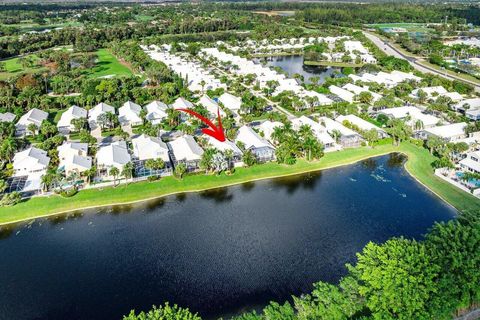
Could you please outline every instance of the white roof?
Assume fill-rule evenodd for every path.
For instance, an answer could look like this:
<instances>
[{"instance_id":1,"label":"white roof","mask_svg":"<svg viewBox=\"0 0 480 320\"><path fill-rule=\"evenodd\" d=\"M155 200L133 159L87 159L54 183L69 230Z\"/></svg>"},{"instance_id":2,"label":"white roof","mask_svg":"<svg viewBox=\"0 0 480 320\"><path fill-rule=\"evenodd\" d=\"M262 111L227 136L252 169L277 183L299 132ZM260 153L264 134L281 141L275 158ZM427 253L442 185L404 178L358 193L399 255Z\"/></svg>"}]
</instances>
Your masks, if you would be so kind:
<instances>
[{"instance_id":1,"label":"white roof","mask_svg":"<svg viewBox=\"0 0 480 320\"><path fill-rule=\"evenodd\" d=\"M139 136L132 139L133 150L133 154L140 160L155 159L161 158L163 161L168 162L170 161L168 153L168 147L160 138L152 137L143 134Z\"/></svg>"},{"instance_id":2,"label":"white roof","mask_svg":"<svg viewBox=\"0 0 480 320\"><path fill-rule=\"evenodd\" d=\"M123 104L123 106L119 108L119 121L123 123L128 122L134 123L138 123L142 121L140 117L140 113L142 109L140 105L137 104L130 101L128 101Z\"/></svg>"},{"instance_id":3,"label":"white roof","mask_svg":"<svg viewBox=\"0 0 480 320\"><path fill-rule=\"evenodd\" d=\"M334 85L330 85L329 88L330 92L338 96L343 100L352 103L354 100L354 96L356 95L349 91Z\"/></svg>"},{"instance_id":4,"label":"white roof","mask_svg":"<svg viewBox=\"0 0 480 320\"><path fill-rule=\"evenodd\" d=\"M343 124L344 121L347 121L355 125L362 130L368 131L369 130L374 129L378 131L385 131L380 128L369 122L355 115L351 114L349 115L341 115L336 118L336 122L337 121Z\"/></svg>"},{"instance_id":5,"label":"white roof","mask_svg":"<svg viewBox=\"0 0 480 320\"><path fill-rule=\"evenodd\" d=\"M23 172L31 170L31 171L42 170L46 169L51 159L47 156L47 152L41 149L35 147L31 147L23 151L18 152L14 155L13 162L13 166L14 170L23 170Z\"/></svg>"},{"instance_id":6,"label":"white roof","mask_svg":"<svg viewBox=\"0 0 480 320\"><path fill-rule=\"evenodd\" d=\"M271 141L271 136L276 128L279 127L283 127L284 125L283 123L276 121L273 122L269 120L267 120L258 126L259 130L263 132L264 136L266 139Z\"/></svg>"},{"instance_id":7,"label":"white roof","mask_svg":"<svg viewBox=\"0 0 480 320\"><path fill-rule=\"evenodd\" d=\"M416 107L410 106L404 106L402 107L389 108L381 110L380 112L391 117L398 119L402 119L408 116L411 118L408 122L408 124L414 126L415 122L419 120L423 123L424 127L430 127L435 125L442 120L430 114L424 114L421 110Z\"/></svg>"},{"instance_id":8,"label":"white roof","mask_svg":"<svg viewBox=\"0 0 480 320\"><path fill-rule=\"evenodd\" d=\"M235 141L238 142L242 142L245 146L246 149L268 147L273 148L271 144L266 140L256 133L252 128L245 125L241 127L240 127L238 131L237 136Z\"/></svg>"},{"instance_id":9,"label":"white roof","mask_svg":"<svg viewBox=\"0 0 480 320\"><path fill-rule=\"evenodd\" d=\"M164 103L160 101L156 100L155 100L144 106L144 107L147 112L151 112L161 110L166 111L168 108L168 106Z\"/></svg>"},{"instance_id":10,"label":"white roof","mask_svg":"<svg viewBox=\"0 0 480 320\"><path fill-rule=\"evenodd\" d=\"M193 161L200 160L204 152L202 148L198 144L191 135L184 135L168 143L172 151L176 161L186 160L187 161Z\"/></svg>"},{"instance_id":11,"label":"white roof","mask_svg":"<svg viewBox=\"0 0 480 320\"><path fill-rule=\"evenodd\" d=\"M462 123L457 123L439 126L434 127L425 129L425 131L441 138L448 139L458 137L464 135L465 135L465 127L468 125L464 122L460 122Z\"/></svg>"},{"instance_id":12,"label":"white roof","mask_svg":"<svg viewBox=\"0 0 480 320\"><path fill-rule=\"evenodd\" d=\"M172 105L173 108L176 109L186 109L191 108L195 105L189 101L182 97L178 97Z\"/></svg>"},{"instance_id":13,"label":"white roof","mask_svg":"<svg viewBox=\"0 0 480 320\"><path fill-rule=\"evenodd\" d=\"M240 155L243 153L242 152L232 141L226 140L222 142L210 136L206 135L205 136L206 140L207 139L208 144L209 144L214 148L218 150L223 152L227 150L232 150L234 154Z\"/></svg>"},{"instance_id":14,"label":"white roof","mask_svg":"<svg viewBox=\"0 0 480 320\"><path fill-rule=\"evenodd\" d=\"M299 130L301 126L305 125L309 126L319 141L326 145L335 143L334 139L329 135L326 128L319 123L305 116L300 116L302 117L292 119L291 121L294 129Z\"/></svg>"},{"instance_id":15,"label":"white roof","mask_svg":"<svg viewBox=\"0 0 480 320\"><path fill-rule=\"evenodd\" d=\"M28 124L32 124L32 123L38 126L40 126L43 120L46 120L48 117L48 113L44 111L40 110L36 108L32 108L34 109L29 110L26 114L21 117L18 122L17 125L23 125L28 126Z\"/></svg>"},{"instance_id":16,"label":"white roof","mask_svg":"<svg viewBox=\"0 0 480 320\"><path fill-rule=\"evenodd\" d=\"M115 108L105 103L99 103L93 108L88 111L89 121L97 121L98 117L102 114L110 112L111 113L115 114Z\"/></svg>"},{"instance_id":17,"label":"white roof","mask_svg":"<svg viewBox=\"0 0 480 320\"><path fill-rule=\"evenodd\" d=\"M15 114L8 112L4 113L0 113L0 122L13 122L15 120L16 116Z\"/></svg>"},{"instance_id":18,"label":"white roof","mask_svg":"<svg viewBox=\"0 0 480 320\"><path fill-rule=\"evenodd\" d=\"M233 111L238 110L240 109L242 102L241 98L240 98L229 93L225 92L219 97L219 101L227 108Z\"/></svg>"},{"instance_id":19,"label":"white roof","mask_svg":"<svg viewBox=\"0 0 480 320\"><path fill-rule=\"evenodd\" d=\"M72 125L71 122L73 119L86 118L87 116L87 110L83 108L74 105L69 108L62 114L60 119L57 124L57 127L69 127Z\"/></svg>"},{"instance_id":20,"label":"white roof","mask_svg":"<svg viewBox=\"0 0 480 320\"><path fill-rule=\"evenodd\" d=\"M320 122L323 123L328 132L328 133L332 134L333 130L338 130L341 134L343 136L350 136L354 135L358 136L359 134L356 132L346 127L342 124L341 123L327 117L320 117Z\"/></svg>"},{"instance_id":21,"label":"white roof","mask_svg":"<svg viewBox=\"0 0 480 320\"><path fill-rule=\"evenodd\" d=\"M96 154L97 160L97 164L105 166L114 166L118 168L126 164L131 161L131 158L127 148L126 141L118 141L105 146L100 147Z\"/></svg>"},{"instance_id":22,"label":"white roof","mask_svg":"<svg viewBox=\"0 0 480 320\"><path fill-rule=\"evenodd\" d=\"M224 111L219 107L218 103L217 103L207 95L204 95L200 98L199 103L200 104L205 107L208 111L210 113L215 116L217 115L217 110L219 110L221 116L225 116L226 115Z\"/></svg>"},{"instance_id":23,"label":"white roof","mask_svg":"<svg viewBox=\"0 0 480 320\"><path fill-rule=\"evenodd\" d=\"M168 106L162 102L158 101L153 101L144 107L147 113L146 118L149 121L154 123L160 122L160 121L168 116L166 112L168 108Z\"/></svg>"},{"instance_id":24,"label":"white roof","mask_svg":"<svg viewBox=\"0 0 480 320\"><path fill-rule=\"evenodd\" d=\"M457 109L464 110L464 108L463 106L467 104L469 106L468 110L471 110L480 109L480 98L473 98L471 99L466 99L459 102L454 105L454 109Z\"/></svg>"},{"instance_id":25,"label":"white roof","mask_svg":"<svg viewBox=\"0 0 480 320\"><path fill-rule=\"evenodd\" d=\"M375 101L379 100L382 96L379 94L375 92L370 91L368 87L361 87L351 83L349 83L345 85L344 84L343 89L350 91L356 95L358 95L363 92L368 92L372 95L373 101Z\"/></svg>"}]
</instances>

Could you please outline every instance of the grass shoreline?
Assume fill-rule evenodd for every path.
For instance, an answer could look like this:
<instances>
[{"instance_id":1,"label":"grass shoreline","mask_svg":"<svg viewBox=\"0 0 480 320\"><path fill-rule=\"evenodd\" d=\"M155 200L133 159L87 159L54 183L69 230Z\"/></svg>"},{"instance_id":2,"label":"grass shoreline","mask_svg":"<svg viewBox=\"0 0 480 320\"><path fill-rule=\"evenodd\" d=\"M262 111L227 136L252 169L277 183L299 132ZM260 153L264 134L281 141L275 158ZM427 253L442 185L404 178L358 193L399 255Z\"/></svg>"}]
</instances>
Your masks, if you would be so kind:
<instances>
[{"instance_id":1,"label":"grass shoreline","mask_svg":"<svg viewBox=\"0 0 480 320\"><path fill-rule=\"evenodd\" d=\"M378 146L373 149L366 147L341 151L327 154L320 161L310 162L299 160L296 165L291 166L269 163L248 168L240 168L232 175L198 175L186 176L182 181L169 176L155 182L139 182L120 186L116 188L110 187L99 189L82 190L72 198L63 198L57 195L45 197L36 197L20 203L15 206L0 209L0 226L18 223L40 218L50 217L82 210L120 205L129 205L152 200L176 194L199 192L236 185L249 182L295 175L349 165L366 159L396 152L405 154L408 158L405 168L409 174L441 199L461 212L469 210L480 210L480 200L435 176L429 164L435 159L424 149L409 143L403 143L398 147L387 145Z\"/></svg>"}]
</instances>

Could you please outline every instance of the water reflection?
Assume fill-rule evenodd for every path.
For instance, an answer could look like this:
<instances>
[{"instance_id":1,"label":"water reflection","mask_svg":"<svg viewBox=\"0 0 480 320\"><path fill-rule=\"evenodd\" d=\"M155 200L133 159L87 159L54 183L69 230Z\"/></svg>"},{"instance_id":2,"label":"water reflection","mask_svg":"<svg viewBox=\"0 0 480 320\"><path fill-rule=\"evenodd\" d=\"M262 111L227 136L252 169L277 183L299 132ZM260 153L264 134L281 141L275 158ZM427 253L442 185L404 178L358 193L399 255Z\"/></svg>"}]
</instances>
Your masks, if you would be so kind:
<instances>
[{"instance_id":1,"label":"water reflection","mask_svg":"<svg viewBox=\"0 0 480 320\"><path fill-rule=\"evenodd\" d=\"M51 220L42 219L26 224L0 228L2 260L0 273L0 319L49 319L119 319L131 309L142 310L166 301L188 307L209 320L266 305L271 300L281 302L312 290L312 283L320 280L335 282L346 272L345 263L354 263L356 254L368 241L382 242L393 236L420 238L434 222L451 219L455 212L405 173L400 156L392 155L375 158L351 165L313 173L245 184L198 193L176 195L138 204L78 212ZM53 221L62 227L51 227Z\"/></svg>"},{"instance_id":2,"label":"water reflection","mask_svg":"<svg viewBox=\"0 0 480 320\"><path fill-rule=\"evenodd\" d=\"M208 199L214 200L217 203L228 202L233 200L234 195L229 188L216 188L218 189L213 189L204 191L199 194L201 198Z\"/></svg>"},{"instance_id":3,"label":"water reflection","mask_svg":"<svg viewBox=\"0 0 480 320\"><path fill-rule=\"evenodd\" d=\"M341 68L332 67L310 66L304 65L302 55L296 55L294 56L287 56L269 57L266 61L267 66L280 67L289 77L293 77L294 74L299 74L303 76L306 83L311 83L310 79L313 77L319 77L319 83L323 83L326 79L331 77L336 74L341 72Z\"/></svg>"}]
</instances>

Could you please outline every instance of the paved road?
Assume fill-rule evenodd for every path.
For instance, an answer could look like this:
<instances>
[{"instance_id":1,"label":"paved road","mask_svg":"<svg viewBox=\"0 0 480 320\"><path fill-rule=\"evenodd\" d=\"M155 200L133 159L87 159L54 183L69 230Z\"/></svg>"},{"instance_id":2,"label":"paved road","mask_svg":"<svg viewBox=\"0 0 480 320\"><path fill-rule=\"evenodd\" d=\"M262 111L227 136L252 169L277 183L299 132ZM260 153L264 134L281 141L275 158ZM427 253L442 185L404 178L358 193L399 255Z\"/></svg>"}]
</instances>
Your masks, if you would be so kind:
<instances>
[{"instance_id":1,"label":"paved road","mask_svg":"<svg viewBox=\"0 0 480 320\"><path fill-rule=\"evenodd\" d=\"M414 57L405 55L393 46L388 42L385 42L377 36L367 32L362 31L366 37L370 40L380 49L385 53L389 55L407 60L415 69L423 73L432 73L447 79L450 80L458 80L469 84L473 86L477 92L480 92L480 85L476 83L469 80L464 79L460 77L442 72L436 69L430 67L419 62L420 60Z\"/></svg>"}]
</instances>

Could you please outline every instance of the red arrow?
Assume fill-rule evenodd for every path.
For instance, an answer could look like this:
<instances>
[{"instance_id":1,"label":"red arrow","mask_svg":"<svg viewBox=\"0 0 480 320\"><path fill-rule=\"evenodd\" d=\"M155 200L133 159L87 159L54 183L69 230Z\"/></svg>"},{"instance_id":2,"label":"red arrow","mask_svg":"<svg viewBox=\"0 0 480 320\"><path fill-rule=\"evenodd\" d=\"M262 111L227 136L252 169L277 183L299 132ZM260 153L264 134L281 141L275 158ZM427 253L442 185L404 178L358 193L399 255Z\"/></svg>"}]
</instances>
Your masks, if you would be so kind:
<instances>
[{"instance_id":1,"label":"red arrow","mask_svg":"<svg viewBox=\"0 0 480 320\"><path fill-rule=\"evenodd\" d=\"M203 133L208 135L220 141L220 142L224 142L226 139L224 133L223 127L222 126L220 114L218 108L217 111L218 121L218 125L213 124L210 120L196 112L192 110L188 109L177 109L178 111L182 111L196 117L210 127L208 128L203 128L202 131Z\"/></svg>"}]
</instances>

